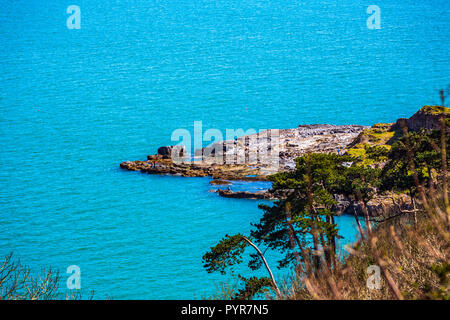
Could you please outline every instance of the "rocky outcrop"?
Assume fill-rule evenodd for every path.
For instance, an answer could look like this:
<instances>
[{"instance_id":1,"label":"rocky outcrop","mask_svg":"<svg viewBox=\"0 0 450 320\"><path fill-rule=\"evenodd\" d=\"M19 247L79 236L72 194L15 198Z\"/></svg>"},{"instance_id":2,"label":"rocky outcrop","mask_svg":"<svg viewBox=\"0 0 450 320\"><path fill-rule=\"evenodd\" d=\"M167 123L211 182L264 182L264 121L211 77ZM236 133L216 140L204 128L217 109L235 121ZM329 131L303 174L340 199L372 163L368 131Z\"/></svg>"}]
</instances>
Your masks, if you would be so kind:
<instances>
[{"instance_id":1,"label":"rocky outcrop","mask_svg":"<svg viewBox=\"0 0 450 320\"><path fill-rule=\"evenodd\" d=\"M164 146L159 148L158 147L157 154L160 155L166 159L182 159L185 155L186 154L184 146Z\"/></svg>"},{"instance_id":2,"label":"rocky outcrop","mask_svg":"<svg viewBox=\"0 0 450 320\"><path fill-rule=\"evenodd\" d=\"M388 216L396 213L400 210L412 210L411 198L405 194L396 194L390 193L388 194L376 194L371 200L367 202L366 206L369 217ZM362 204L354 199L348 198L342 195L335 195L335 197L337 204L333 210L338 214L354 214L355 212L359 216L364 216Z\"/></svg>"},{"instance_id":3,"label":"rocky outcrop","mask_svg":"<svg viewBox=\"0 0 450 320\"><path fill-rule=\"evenodd\" d=\"M450 116L450 108L435 106L425 106L409 119L399 119L395 125L385 124L377 124L372 127L356 125L332 125L324 124L302 125L292 129L272 129L257 133L246 135L236 139L219 142L195 151L196 161L185 161L186 151L183 146L165 146L159 148L157 154L148 156L146 161L128 161L121 163L120 167L127 170L140 171L152 174L171 174L185 176L210 176L215 179L256 181L265 180L269 174L284 171L290 171L295 169L295 158L308 153L344 153L348 151L353 156L363 156L366 144L373 145L381 145L393 142L396 130L403 120L410 130L429 129L440 129L439 119L443 115L448 121ZM260 156L265 153L265 157Z\"/></svg>"},{"instance_id":4,"label":"rocky outcrop","mask_svg":"<svg viewBox=\"0 0 450 320\"><path fill-rule=\"evenodd\" d=\"M410 131L417 131L422 129L435 130L440 130L441 126L440 119L442 117L449 119L450 117L450 108L439 106L424 106L412 116L409 119L401 118L397 120L396 125L399 128L401 128L403 122L407 126ZM448 131L450 128L447 128Z\"/></svg>"},{"instance_id":5,"label":"rocky outcrop","mask_svg":"<svg viewBox=\"0 0 450 320\"><path fill-rule=\"evenodd\" d=\"M238 162L262 168L277 167L276 171L287 171L295 169L295 163L294 159L308 153L343 153L347 147L364 129L369 127L357 125L340 125L314 124L312 125L302 125L293 129L271 129L259 133L247 135L234 140L227 140L213 144L205 148L196 151L195 155L202 158L204 162L213 163L218 160L231 164ZM264 148L268 156L267 158L258 157L259 153ZM278 157L271 157L276 152ZM273 173L269 169L267 173Z\"/></svg>"},{"instance_id":6,"label":"rocky outcrop","mask_svg":"<svg viewBox=\"0 0 450 320\"><path fill-rule=\"evenodd\" d=\"M272 194L267 190L261 191L252 192L246 191L233 191L229 189L224 190L218 189L217 192L220 196L229 198L250 199L274 199Z\"/></svg>"},{"instance_id":7,"label":"rocky outcrop","mask_svg":"<svg viewBox=\"0 0 450 320\"><path fill-rule=\"evenodd\" d=\"M139 171L151 174L170 174L184 176L199 177L210 176L215 179L228 180L265 181L268 175L281 171L287 171L295 169L294 159L307 153L316 152L344 152L347 147L366 126L350 125L338 126L324 124L326 125L302 125L293 129L269 130L256 134L244 136L235 140L229 140L213 144L205 148L197 150L194 155L198 158L194 161L185 161L186 151L182 146L168 146L160 147L156 155L149 155L146 161L126 161L121 163L120 167L127 170ZM251 156L257 152L256 158Z\"/></svg>"}]
</instances>

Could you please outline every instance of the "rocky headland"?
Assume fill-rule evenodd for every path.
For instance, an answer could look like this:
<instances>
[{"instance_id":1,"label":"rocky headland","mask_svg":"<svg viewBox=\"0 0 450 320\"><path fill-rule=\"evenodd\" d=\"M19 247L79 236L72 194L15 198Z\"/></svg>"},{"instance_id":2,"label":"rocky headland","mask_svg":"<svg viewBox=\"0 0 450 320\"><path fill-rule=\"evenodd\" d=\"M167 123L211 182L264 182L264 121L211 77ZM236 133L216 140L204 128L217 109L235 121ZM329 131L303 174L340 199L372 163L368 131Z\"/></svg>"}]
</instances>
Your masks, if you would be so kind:
<instances>
[{"instance_id":1,"label":"rocky headland","mask_svg":"<svg viewBox=\"0 0 450 320\"><path fill-rule=\"evenodd\" d=\"M250 181L266 181L269 175L278 172L295 170L295 159L309 153L332 153L347 154L357 157L365 161L367 147L382 146L388 148L401 134L401 127L406 125L408 130L415 131L422 129L440 129L440 117L443 115L448 123L450 116L449 108L434 106L425 106L408 119L398 119L395 123L377 124L372 126L352 125L334 125L324 124L302 125L292 129L271 129L264 132L242 136L236 139L214 143L204 148L194 151L194 159L187 159L186 150L181 146L164 146L159 148L156 154L149 155L145 161L126 161L119 164L122 169L152 174L164 174L188 177L211 177L210 185L231 185L233 180ZM375 196L367 205L370 216L377 216L398 205L404 210L410 209L410 198L405 195L384 194ZM263 199L270 200L284 198L281 194L274 195L270 189L253 192L245 191L233 191L229 186L225 189L220 189L215 190L219 196L231 198L250 199ZM336 209L337 213L362 214L361 208L358 202L336 195L337 204ZM270 156L263 158L251 156L263 148ZM384 165L366 162L365 165Z\"/></svg>"},{"instance_id":2,"label":"rocky headland","mask_svg":"<svg viewBox=\"0 0 450 320\"><path fill-rule=\"evenodd\" d=\"M295 169L295 158L305 154L321 152L330 153L344 153L348 147L363 130L370 127L355 125L317 125L302 125L293 129L284 129L276 130L277 138L272 140L275 130L241 137L237 139L215 143L205 148L195 151L195 158L191 161L186 161L182 158L186 155L184 148L180 146L167 146L159 148L157 154L147 156L147 161L125 161L119 165L123 169L152 174L168 174L189 177L202 177L209 176L214 179L229 180L262 181L267 180L268 175L281 171L287 171ZM251 154L268 147L269 156L261 160L257 155L253 159Z\"/></svg>"}]
</instances>

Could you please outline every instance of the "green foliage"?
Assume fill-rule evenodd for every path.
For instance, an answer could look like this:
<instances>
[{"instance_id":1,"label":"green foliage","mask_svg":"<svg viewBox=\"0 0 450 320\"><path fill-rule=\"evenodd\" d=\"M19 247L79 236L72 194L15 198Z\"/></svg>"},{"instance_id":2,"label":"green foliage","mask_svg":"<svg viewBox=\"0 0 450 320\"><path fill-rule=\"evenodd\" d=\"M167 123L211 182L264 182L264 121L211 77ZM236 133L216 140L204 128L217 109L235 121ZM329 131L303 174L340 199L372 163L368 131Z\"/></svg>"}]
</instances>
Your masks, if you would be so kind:
<instances>
[{"instance_id":1,"label":"green foliage","mask_svg":"<svg viewBox=\"0 0 450 320\"><path fill-rule=\"evenodd\" d=\"M317 250L326 246L335 247L335 239L339 237L337 226L334 221L334 207L337 203L333 195L340 193L348 183L346 175L350 163L355 159L349 156L342 156L334 154L309 154L296 159L296 171L279 173L269 177L273 182L273 191L288 192L286 199L275 202L273 206L262 205L258 206L263 210L264 214L259 223L255 224L251 234L257 243L264 244L269 248L276 249L284 253L284 258L279 261L279 268L290 264L295 258L295 252L301 251L311 256L313 250Z\"/></svg>"},{"instance_id":2,"label":"green foliage","mask_svg":"<svg viewBox=\"0 0 450 320\"><path fill-rule=\"evenodd\" d=\"M211 250L204 254L203 258L204 264L204 268L210 273L218 270L221 274L225 274L227 268L233 265L238 264L242 262L242 255L247 245L241 233L233 236L226 235L217 245L211 248Z\"/></svg>"},{"instance_id":3,"label":"green foliage","mask_svg":"<svg viewBox=\"0 0 450 320\"><path fill-rule=\"evenodd\" d=\"M388 146L384 145L380 145L382 146L371 146L367 147L366 152L367 158L371 159L377 162L386 161L388 158L389 150Z\"/></svg>"},{"instance_id":4,"label":"green foliage","mask_svg":"<svg viewBox=\"0 0 450 320\"><path fill-rule=\"evenodd\" d=\"M328 265L332 266L336 252L336 239L340 238L338 227L334 220L335 213L334 209L337 203L334 194L357 195L367 202L371 198L374 186L378 184L379 170L352 165L355 159L347 155L325 154L309 154L296 159L296 171L278 173L269 177L273 182L273 190L286 194L284 199L276 201L271 207L262 203L259 207L263 210L264 214L258 223L252 225L251 237L255 243L283 253L283 257L278 263L279 268L290 266L295 260L295 264L304 263L304 259L315 259L315 268L319 268L322 260L312 253L326 248L325 259ZM233 236L226 235L219 243L203 256L204 266L208 272L218 272L225 274L227 269L243 261L242 255L248 243L244 239L243 235L238 234ZM245 284L244 289L238 292L240 296L248 298L260 291L265 280L253 278L248 279L240 278ZM263 266L260 256L252 253L249 267L255 270Z\"/></svg>"},{"instance_id":5,"label":"green foliage","mask_svg":"<svg viewBox=\"0 0 450 320\"><path fill-rule=\"evenodd\" d=\"M359 165L366 166L377 166L382 162L387 161L387 154L393 142L397 139L399 132L393 129L393 124L386 124L380 123L372 126L373 128L365 129L351 145L346 152L349 155L355 157Z\"/></svg>"},{"instance_id":6,"label":"green foliage","mask_svg":"<svg viewBox=\"0 0 450 320\"><path fill-rule=\"evenodd\" d=\"M381 183L380 179L381 169L377 169L368 167L354 166L348 167L343 175L344 175L346 182L341 186L340 193L345 195L349 197L353 197L359 200L366 202L370 200Z\"/></svg>"},{"instance_id":7,"label":"green foliage","mask_svg":"<svg viewBox=\"0 0 450 320\"><path fill-rule=\"evenodd\" d=\"M259 294L267 293L272 285L270 278L266 277L254 277L246 278L238 274L239 279L244 283L244 287L238 290L238 291L233 298L235 300L250 300Z\"/></svg>"},{"instance_id":8,"label":"green foliage","mask_svg":"<svg viewBox=\"0 0 450 320\"><path fill-rule=\"evenodd\" d=\"M437 263L433 264L431 268L432 272L436 274L439 280L440 287L436 290L430 290L429 294L428 294L431 299L437 299L450 300L450 293L448 289L449 283L450 283L449 279L450 275L450 265L447 261L442 263Z\"/></svg>"},{"instance_id":9,"label":"green foliage","mask_svg":"<svg viewBox=\"0 0 450 320\"><path fill-rule=\"evenodd\" d=\"M411 164L409 159L411 159L417 174L418 179L420 184L426 184L429 186L433 179L433 173L439 170L441 166L441 155L439 146L440 144L440 131L435 131L428 133L423 130L419 132L410 132L394 143L388 155L388 162L384 167L382 173L381 190L392 190L401 192L408 191L413 195L417 191L416 186L411 168ZM450 137L447 137L447 143L450 143ZM449 158L447 149L447 160Z\"/></svg>"}]
</instances>

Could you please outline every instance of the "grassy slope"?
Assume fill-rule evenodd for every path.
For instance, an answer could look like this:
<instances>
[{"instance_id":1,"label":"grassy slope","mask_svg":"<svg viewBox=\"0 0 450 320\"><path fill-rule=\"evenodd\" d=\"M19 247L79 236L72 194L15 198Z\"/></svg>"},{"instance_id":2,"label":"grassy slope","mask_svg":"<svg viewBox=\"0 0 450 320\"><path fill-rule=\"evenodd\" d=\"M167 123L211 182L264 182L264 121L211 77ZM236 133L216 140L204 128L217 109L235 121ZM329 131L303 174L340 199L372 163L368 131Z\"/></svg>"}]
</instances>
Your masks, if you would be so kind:
<instances>
[{"instance_id":1,"label":"grassy slope","mask_svg":"<svg viewBox=\"0 0 450 320\"><path fill-rule=\"evenodd\" d=\"M387 124L379 123L372 126L372 128L364 130L352 144L350 148L347 150L347 154L361 159L363 165L371 165L376 163L376 161L368 158L367 151L370 147L377 147L386 148L388 151L392 145L400 134L399 132L393 129L393 124Z\"/></svg>"}]
</instances>

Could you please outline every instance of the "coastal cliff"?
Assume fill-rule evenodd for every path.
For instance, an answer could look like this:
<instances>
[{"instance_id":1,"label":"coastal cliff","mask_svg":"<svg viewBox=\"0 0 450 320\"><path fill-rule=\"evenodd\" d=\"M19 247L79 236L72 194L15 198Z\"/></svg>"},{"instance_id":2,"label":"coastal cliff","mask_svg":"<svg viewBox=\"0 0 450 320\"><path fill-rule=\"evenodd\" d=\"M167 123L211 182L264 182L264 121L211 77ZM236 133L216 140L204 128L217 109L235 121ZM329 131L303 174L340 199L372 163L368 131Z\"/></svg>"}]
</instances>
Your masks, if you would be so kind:
<instances>
[{"instance_id":1,"label":"coastal cliff","mask_svg":"<svg viewBox=\"0 0 450 320\"><path fill-rule=\"evenodd\" d=\"M450 119L450 109L442 106L427 106L429 105L423 107L419 110L412 116L408 119L401 118L396 121L396 126L400 127L403 120L410 131L417 131L421 129L434 130L439 130L441 127L440 118L443 116L446 120ZM449 127L446 129L449 130Z\"/></svg>"}]
</instances>

